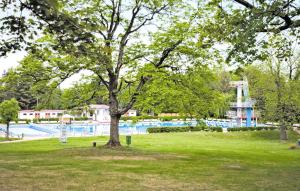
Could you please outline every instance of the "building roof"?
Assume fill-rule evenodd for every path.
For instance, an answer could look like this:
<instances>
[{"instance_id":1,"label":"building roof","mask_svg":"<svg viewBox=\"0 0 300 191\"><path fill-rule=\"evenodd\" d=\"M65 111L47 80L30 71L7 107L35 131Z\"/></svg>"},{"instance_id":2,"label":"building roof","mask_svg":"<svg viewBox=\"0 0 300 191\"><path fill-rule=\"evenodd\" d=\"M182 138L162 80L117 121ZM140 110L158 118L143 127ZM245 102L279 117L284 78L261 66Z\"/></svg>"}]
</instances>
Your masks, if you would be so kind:
<instances>
[{"instance_id":1,"label":"building roof","mask_svg":"<svg viewBox=\"0 0 300 191\"><path fill-rule=\"evenodd\" d=\"M71 115L67 114L63 114L65 115L61 116L61 119L74 119L75 117Z\"/></svg>"},{"instance_id":2,"label":"building roof","mask_svg":"<svg viewBox=\"0 0 300 191\"><path fill-rule=\"evenodd\" d=\"M101 104L97 105L99 104L91 104L89 107L92 109L109 109L109 106L107 105Z\"/></svg>"},{"instance_id":3,"label":"building roof","mask_svg":"<svg viewBox=\"0 0 300 191\"><path fill-rule=\"evenodd\" d=\"M35 111L33 110L22 110L18 112L26 113L30 113Z\"/></svg>"},{"instance_id":4,"label":"building roof","mask_svg":"<svg viewBox=\"0 0 300 191\"><path fill-rule=\"evenodd\" d=\"M39 112L64 112L66 110L39 110L41 111L36 111Z\"/></svg>"},{"instance_id":5,"label":"building roof","mask_svg":"<svg viewBox=\"0 0 300 191\"><path fill-rule=\"evenodd\" d=\"M18 112L24 113L28 113L37 112L35 113L45 112L54 113L52 112L58 113L62 113L66 110L42 110L38 111L32 110L22 110Z\"/></svg>"}]
</instances>

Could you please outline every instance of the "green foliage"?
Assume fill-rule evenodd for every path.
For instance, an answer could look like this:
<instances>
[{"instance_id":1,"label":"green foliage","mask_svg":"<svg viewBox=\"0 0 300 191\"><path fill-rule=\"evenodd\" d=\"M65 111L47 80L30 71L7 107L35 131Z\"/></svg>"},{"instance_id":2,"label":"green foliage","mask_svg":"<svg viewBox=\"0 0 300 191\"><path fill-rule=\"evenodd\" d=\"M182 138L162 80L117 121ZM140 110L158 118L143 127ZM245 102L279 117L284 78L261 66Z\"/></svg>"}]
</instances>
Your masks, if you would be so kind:
<instances>
[{"instance_id":1,"label":"green foliage","mask_svg":"<svg viewBox=\"0 0 300 191\"><path fill-rule=\"evenodd\" d=\"M216 78L217 74L207 67L206 66L197 65L189 68L185 73L173 73L163 70L155 75L152 75L152 79L145 87L143 92L139 96L135 108L136 108L143 112L152 111L155 113L168 112L181 113L182 115L190 117L203 118L210 116L217 116L220 114L219 110L226 108L227 99L228 97L226 93L222 93L217 87L219 87L219 79Z\"/></svg>"},{"instance_id":2,"label":"green foliage","mask_svg":"<svg viewBox=\"0 0 300 191\"><path fill-rule=\"evenodd\" d=\"M127 117L123 116L119 119L126 121L131 120L135 121L138 120L153 119L158 119L158 116L129 116Z\"/></svg>"},{"instance_id":3,"label":"green foliage","mask_svg":"<svg viewBox=\"0 0 300 191\"><path fill-rule=\"evenodd\" d=\"M82 76L80 82L77 82L71 87L63 90L61 101L64 109L71 109L75 107L82 106L82 107L86 106L90 104L101 103L107 103L107 89L103 86L99 85L95 76Z\"/></svg>"},{"instance_id":4,"label":"green foliage","mask_svg":"<svg viewBox=\"0 0 300 191\"><path fill-rule=\"evenodd\" d=\"M6 100L1 103L0 106L0 115L2 122L7 124L11 121L16 120L18 117L18 112L20 109L19 105L16 99L9 99L11 100Z\"/></svg>"},{"instance_id":5,"label":"green foliage","mask_svg":"<svg viewBox=\"0 0 300 191\"><path fill-rule=\"evenodd\" d=\"M231 128L227 128L228 133L229 132L240 131L254 131L269 130L277 130L278 128L279 127L274 127L270 126L272 127L266 126L262 126L264 127L241 127Z\"/></svg>"},{"instance_id":6,"label":"green foliage","mask_svg":"<svg viewBox=\"0 0 300 191\"><path fill-rule=\"evenodd\" d=\"M59 120L59 118L41 118L37 120L41 122L46 121L54 121L58 122Z\"/></svg>"},{"instance_id":7,"label":"green foliage","mask_svg":"<svg viewBox=\"0 0 300 191\"><path fill-rule=\"evenodd\" d=\"M292 58L291 57L286 61L279 59L271 58L263 63L259 65L251 66L246 67L244 73L247 77L249 82L250 88L251 97L256 100L255 109L259 111L261 116L260 116L263 121L273 121L290 124L300 122L300 93L299 95L300 87L300 82L297 75L300 70L299 65L297 61L291 62Z\"/></svg>"},{"instance_id":8,"label":"green foliage","mask_svg":"<svg viewBox=\"0 0 300 191\"><path fill-rule=\"evenodd\" d=\"M153 119L157 119L163 121L171 121L177 119L177 120L182 119L184 120L188 118L187 116L149 116L145 115L147 116L133 116L127 117L123 116L119 119L126 121L128 120L137 121L142 120Z\"/></svg>"},{"instance_id":9,"label":"green foliage","mask_svg":"<svg viewBox=\"0 0 300 191\"><path fill-rule=\"evenodd\" d=\"M211 37L213 37L218 41L225 42L229 44L227 61L233 60L237 62L246 64L251 63L256 59L265 60L265 54L261 52L269 42L268 36L280 34L296 39L299 39L299 30L300 25L299 18L299 10L298 12L299 5L294 1L279 0L277 1L261 1L257 0L251 1L227 1L223 3L219 0L213 0L208 3L207 8L211 10L211 19L206 24L207 31L209 31ZM279 47L274 46L276 50ZM215 8L219 6L219 10ZM264 35L258 35L264 33Z\"/></svg>"},{"instance_id":10,"label":"green foliage","mask_svg":"<svg viewBox=\"0 0 300 191\"><path fill-rule=\"evenodd\" d=\"M77 117L73 119L76 121L84 121L88 120L88 117Z\"/></svg>"},{"instance_id":11,"label":"green foliage","mask_svg":"<svg viewBox=\"0 0 300 191\"><path fill-rule=\"evenodd\" d=\"M14 98L19 102L21 108L24 109L32 109L36 104L37 99L36 98L34 94L31 90L31 88L33 85L33 81L25 75L21 75L18 70L10 69L0 80L0 100L2 101Z\"/></svg>"},{"instance_id":12,"label":"green foliage","mask_svg":"<svg viewBox=\"0 0 300 191\"><path fill-rule=\"evenodd\" d=\"M216 127L198 126L194 126L196 127L190 126L186 126L188 127L159 127L147 128L147 132L150 133L160 133L177 132L184 132L197 131L201 131L222 132L222 128L220 127Z\"/></svg>"},{"instance_id":13,"label":"green foliage","mask_svg":"<svg viewBox=\"0 0 300 191\"><path fill-rule=\"evenodd\" d=\"M36 118L35 118L31 121L36 124L42 121L43 121L43 120Z\"/></svg>"}]
</instances>

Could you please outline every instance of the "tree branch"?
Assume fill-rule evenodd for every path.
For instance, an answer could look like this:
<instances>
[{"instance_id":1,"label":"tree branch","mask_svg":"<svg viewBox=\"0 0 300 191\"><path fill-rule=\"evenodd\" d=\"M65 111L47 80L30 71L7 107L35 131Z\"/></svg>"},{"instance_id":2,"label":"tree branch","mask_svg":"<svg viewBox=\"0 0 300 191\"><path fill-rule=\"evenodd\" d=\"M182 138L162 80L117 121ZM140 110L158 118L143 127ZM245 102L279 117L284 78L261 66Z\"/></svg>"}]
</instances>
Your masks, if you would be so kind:
<instances>
[{"instance_id":1,"label":"tree branch","mask_svg":"<svg viewBox=\"0 0 300 191\"><path fill-rule=\"evenodd\" d=\"M252 9L255 7L253 5L248 2L244 0L233 0L236 2L246 7L247 8Z\"/></svg>"},{"instance_id":2,"label":"tree branch","mask_svg":"<svg viewBox=\"0 0 300 191\"><path fill-rule=\"evenodd\" d=\"M118 112L121 115L125 114L130 108L132 108L133 105L136 101L136 99L145 83L151 79L152 78L148 77L142 76L138 85L135 90L135 92L131 97L130 101L128 103L125 107L126 108L124 108Z\"/></svg>"},{"instance_id":3,"label":"tree branch","mask_svg":"<svg viewBox=\"0 0 300 191\"><path fill-rule=\"evenodd\" d=\"M157 67L161 66L165 60L169 55L178 45L182 43L182 40L178 40L177 42L170 47L165 49L162 53L162 54L159 60L155 65Z\"/></svg>"}]
</instances>

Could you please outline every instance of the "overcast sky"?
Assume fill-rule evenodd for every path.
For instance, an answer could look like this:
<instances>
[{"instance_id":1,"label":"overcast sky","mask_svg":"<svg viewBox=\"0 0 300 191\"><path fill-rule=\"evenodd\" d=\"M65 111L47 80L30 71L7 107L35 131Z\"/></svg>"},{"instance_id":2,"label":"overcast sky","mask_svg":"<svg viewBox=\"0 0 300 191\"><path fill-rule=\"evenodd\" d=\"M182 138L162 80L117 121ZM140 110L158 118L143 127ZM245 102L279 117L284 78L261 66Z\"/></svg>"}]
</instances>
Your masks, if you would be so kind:
<instances>
[{"instance_id":1,"label":"overcast sky","mask_svg":"<svg viewBox=\"0 0 300 191\"><path fill-rule=\"evenodd\" d=\"M21 51L16 53L11 53L6 57L0 57L0 76L6 71L10 68L14 68L18 66L20 61L26 56L26 52L25 51ZM80 74L76 74L71 77L63 82L60 87L62 88L66 88L71 87L74 82L78 81L78 79L80 79L81 74L84 74L82 73L78 73Z\"/></svg>"}]
</instances>

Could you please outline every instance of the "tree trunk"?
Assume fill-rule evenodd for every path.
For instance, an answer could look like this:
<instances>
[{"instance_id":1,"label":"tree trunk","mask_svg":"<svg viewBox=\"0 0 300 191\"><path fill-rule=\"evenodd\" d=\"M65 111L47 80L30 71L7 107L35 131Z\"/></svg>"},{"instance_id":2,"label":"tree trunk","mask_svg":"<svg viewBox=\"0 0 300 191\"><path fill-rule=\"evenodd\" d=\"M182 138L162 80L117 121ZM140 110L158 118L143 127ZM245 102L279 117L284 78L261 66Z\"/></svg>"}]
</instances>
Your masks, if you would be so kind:
<instances>
[{"instance_id":1,"label":"tree trunk","mask_svg":"<svg viewBox=\"0 0 300 191\"><path fill-rule=\"evenodd\" d=\"M117 147L121 146L119 139L119 123L120 115L111 114L110 131L110 138L107 144L106 145L106 146L111 147Z\"/></svg>"},{"instance_id":2,"label":"tree trunk","mask_svg":"<svg viewBox=\"0 0 300 191\"><path fill-rule=\"evenodd\" d=\"M117 90L118 82L116 76L112 76L110 77L109 90L109 105L111 121L110 124L110 138L106 146L111 147L117 147L121 146L119 139L119 120L121 116L121 115L119 112L119 107L118 109L119 103L118 105Z\"/></svg>"},{"instance_id":3,"label":"tree trunk","mask_svg":"<svg viewBox=\"0 0 300 191\"><path fill-rule=\"evenodd\" d=\"M280 140L284 140L282 141L288 140L287 131L286 133L286 128L285 124L280 124Z\"/></svg>"},{"instance_id":4,"label":"tree trunk","mask_svg":"<svg viewBox=\"0 0 300 191\"><path fill-rule=\"evenodd\" d=\"M7 141L9 138L9 122L7 122L6 136Z\"/></svg>"}]
</instances>

